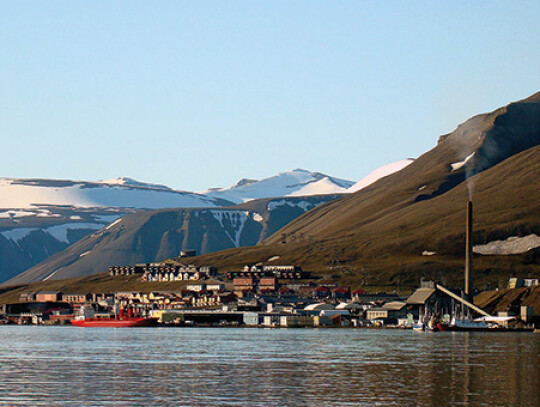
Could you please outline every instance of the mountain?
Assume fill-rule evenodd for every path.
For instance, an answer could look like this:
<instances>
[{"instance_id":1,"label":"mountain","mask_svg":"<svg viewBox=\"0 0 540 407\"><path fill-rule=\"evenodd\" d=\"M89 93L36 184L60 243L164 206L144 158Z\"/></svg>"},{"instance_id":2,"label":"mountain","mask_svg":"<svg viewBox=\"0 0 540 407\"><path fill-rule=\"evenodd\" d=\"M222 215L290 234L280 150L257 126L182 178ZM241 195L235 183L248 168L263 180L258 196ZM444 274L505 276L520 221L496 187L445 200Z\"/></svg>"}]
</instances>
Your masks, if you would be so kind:
<instances>
[{"instance_id":1,"label":"mountain","mask_svg":"<svg viewBox=\"0 0 540 407\"><path fill-rule=\"evenodd\" d=\"M158 189L173 190L169 187L161 184L156 184L141 182L129 177L118 177L110 179L97 181L100 183L111 185L118 185L131 186Z\"/></svg>"},{"instance_id":2,"label":"mountain","mask_svg":"<svg viewBox=\"0 0 540 407\"><path fill-rule=\"evenodd\" d=\"M341 197L336 195L321 195L323 196L289 197L274 199L255 200L237 206L218 208L186 208L151 211L142 211L125 216L105 228L90 235L10 280L6 284L17 284L48 279L56 279L76 277L106 271L110 265L125 265L160 260L178 255L181 249L195 249L201 254L226 249L257 244L303 213L319 205Z\"/></svg>"},{"instance_id":3,"label":"mountain","mask_svg":"<svg viewBox=\"0 0 540 407\"><path fill-rule=\"evenodd\" d=\"M215 194L201 194L174 190L164 185L141 182L125 176L96 182L40 179L18 179L0 178L0 283L45 260L50 256L63 250L83 238L105 227L124 215L143 210L169 208L197 208L228 207L244 199L227 200L218 195L226 195L225 190ZM248 197L273 198L282 191L291 194L303 192L307 195L330 192L335 189L344 190L353 183L324 175L301 170L296 170L279 174L261 181L246 179L239 181L231 190L231 196L240 193ZM189 243L200 252L206 253L210 247L218 249L236 246L218 233L215 239L210 237L209 241L222 241L218 243ZM253 237L248 241L252 244L258 243L258 238ZM284 226L283 220L276 223ZM172 257L177 252L166 254ZM326 198L317 199L325 202Z\"/></svg>"},{"instance_id":4,"label":"mountain","mask_svg":"<svg viewBox=\"0 0 540 407\"><path fill-rule=\"evenodd\" d=\"M468 120L451 133L440 137L436 146L399 171L385 177L353 194L319 207L298 218L256 247L208 254L195 261L225 267L238 267L247 262L263 262L278 255L282 262L299 264L339 281L363 285L416 285L421 276L460 283L463 262L466 201L471 197L475 206L474 244L483 244L511 237L524 237L533 233L540 234L540 115L540 92L528 98ZM493 284L513 274L540 276L538 248L520 255L504 256L474 256L479 284ZM310 242L297 238L302 235L312 237Z\"/></svg>"},{"instance_id":5,"label":"mountain","mask_svg":"<svg viewBox=\"0 0 540 407\"><path fill-rule=\"evenodd\" d=\"M126 178L120 178L99 182L35 179L16 179L0 178L0 208L6 209L17 208L33 209L34 212L39 212L40 207L63 206L67 205L80 208L104 207L150 209L173 207L210 207L230 205L228 201L190 192L172 190L168 187L142 183Z\"/></svg>"},{"instance_id":6,"label":"mountain","mask_svg":"<svg viewBox=\"0 0 540 407\"><path fill-rule=\"evenodd\" d=\"M150 208L185 207L215 207L234 204L227 201L194 193L173 190L165 186L139 182L129 178L119 178L97 182L37 179L18 179L0 178L0 283L33 266L90 234L105 227L123 215L142 209Z\"/></svg>"},{"instance_id":7,"label":"mountain","mask_svg":"<svg viewBox=\"0 0 540 407\"><path fill-rule=\"evenodd\" d=\"M237 203L245 202L256 199L280 197L346 193L348 188L350 188L354 183L350 181L332 177L321 173L308 171L301 169L298 169L286 172L283 172L271 177L260 180L246 179L242 179L235 186L228 188L213 188L203 192L204 195L215 198L223 199Z\"/></svg>"}]
</instances>

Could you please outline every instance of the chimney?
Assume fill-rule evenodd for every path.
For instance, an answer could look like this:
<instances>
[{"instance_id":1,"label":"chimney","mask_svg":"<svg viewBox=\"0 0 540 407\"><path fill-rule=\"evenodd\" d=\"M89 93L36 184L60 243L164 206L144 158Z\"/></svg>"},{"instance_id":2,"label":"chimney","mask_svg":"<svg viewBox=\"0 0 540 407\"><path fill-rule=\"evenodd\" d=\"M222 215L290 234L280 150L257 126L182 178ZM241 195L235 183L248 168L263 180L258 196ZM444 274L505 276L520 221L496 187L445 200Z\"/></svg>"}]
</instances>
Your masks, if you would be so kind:
<instances>
[{"instance_id":1,"label":"chimney","mask_svg":"<svg viewBox=\"0 0 540 407\"><path fill-rule=\"evenodd\" d=\"M472 249L472 236L473 214L473 205L471 200L469 200L467 206L466 232L465 273L465 295L468 300L472 299L473 280L472 276L473 270L472 258L473 254Z\"/></svg>"}]
</instances>

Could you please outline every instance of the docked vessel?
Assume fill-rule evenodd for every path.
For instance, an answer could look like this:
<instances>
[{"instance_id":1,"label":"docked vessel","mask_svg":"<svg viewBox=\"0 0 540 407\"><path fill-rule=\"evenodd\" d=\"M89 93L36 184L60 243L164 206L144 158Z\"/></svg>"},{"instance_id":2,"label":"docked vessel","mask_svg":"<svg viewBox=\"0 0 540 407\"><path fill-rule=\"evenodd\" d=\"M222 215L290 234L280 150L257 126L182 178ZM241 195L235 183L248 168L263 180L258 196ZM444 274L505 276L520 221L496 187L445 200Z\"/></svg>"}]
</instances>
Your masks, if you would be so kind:
<instances>
[{"instance_id":1,"label":"docked vessel","mask_svg":"<svg viewBox=\"0 0 540 407\"><path fill-rule=\"evenodd\" d=\"M115 328L138 327L142 327L157 326L158 318L136 316L132 315L131 310L128 310L128 314L124 315L122 308L119 313L113 317L107 316L96 316L92 308L81 308L81 312L70 321L72 325L80 327L110 327Z\"/></svg>"},{"instance_id":2,"label":"docked vessel","mask_svg":"<svg viewBox=\"0 0 540 407\"><path fill-rule=\"evenodd\" d=\"M449 323L444 323L440 322L436 324L440 331L473 331L484 332L501 331L505 331L508 329L501 326L496 323L492 322L488 322L485 318L480 318L475 320L459 319L454 319Z\"/></svg>"},{"instance_id":3,"label":"docked vessel","mask_svg":"<svg viewBox=\"0 0 540 407\"><path fill-rule=\"evenodd\" d=\"M112 327L116 328L129 327L140 327L157 326L157 318L150 318L140 317L138 318L126 318L122 319L110 318L99 318L79 319L75 318L71 320L71 324L75 326L82 327Z\"/></svg>"}]
</instances>

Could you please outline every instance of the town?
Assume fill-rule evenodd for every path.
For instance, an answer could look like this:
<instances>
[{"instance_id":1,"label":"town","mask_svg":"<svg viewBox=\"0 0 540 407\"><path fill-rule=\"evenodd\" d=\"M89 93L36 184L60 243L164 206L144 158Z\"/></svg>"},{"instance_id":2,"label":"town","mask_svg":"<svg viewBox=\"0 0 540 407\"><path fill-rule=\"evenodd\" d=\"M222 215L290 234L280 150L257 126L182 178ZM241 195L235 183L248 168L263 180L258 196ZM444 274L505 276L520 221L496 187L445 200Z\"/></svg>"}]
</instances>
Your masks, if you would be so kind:
<instances>
[{"instance_id":1,"label":"town","mask_svg":"<svg viewBox=\"0 0 540 407\"><path fill-rule=\"evenodd\" d=\"M418 289L406 296L395 293L369 293L364 290L329 283L317 284L317 276L295 265L246 265L240 270L229 270L223 273L213 266L175 265L163 263L146 263L133 266L113 266L108 269L111 277L135 276L143 283L177 281L186 282L182 290L95 292L25 292L20 295L19 302L0 305L0 319L3 323L60 325L69 324L76 315L90 315L94 318L115 318L120 314L154 318L160 326L184 326L315 327L346 327L413 328L417 320L431 321L435 316L446 325L457 312L476 314L500 328L519 330L532 330L539 321L532 306L520 306L515 304L493 316L466 300L460 292L450 290L432 281L422 281ZM513 279L508 282L509 288L538 286L538 279Z\"/></svg>"}]
</instances>

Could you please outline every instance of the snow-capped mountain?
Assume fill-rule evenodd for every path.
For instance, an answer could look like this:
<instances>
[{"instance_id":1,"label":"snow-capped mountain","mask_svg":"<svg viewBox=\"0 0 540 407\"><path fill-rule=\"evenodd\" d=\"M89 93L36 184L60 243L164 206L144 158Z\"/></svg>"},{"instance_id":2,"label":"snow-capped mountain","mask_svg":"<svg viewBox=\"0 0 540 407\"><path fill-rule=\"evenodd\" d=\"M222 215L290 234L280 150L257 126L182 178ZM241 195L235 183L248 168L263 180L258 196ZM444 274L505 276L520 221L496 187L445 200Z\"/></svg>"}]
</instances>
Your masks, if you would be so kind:
<instances>
[{"instance_id":1,"label":"snow-capped mountain","mask_svg":"<svg viewBox=\"0 0 540 407\"><path fill-rule=\"evenodd\" d=\"M190 192L178 191L162 186L142 183L126 178L121 178L99 182L71 181L36 179L18 179L0 178L0 208L11 209L38 209L44 206L56 206L67 205L81 208L102 207L150 209L177 207L211 207L227 205L232 203L220 199Z\"/></svg>"},{"instance_id":2,"label":"snow-capped mountain","mask_svg":"<svg viewBox=\"0 0 540 407\"><path fill-rule=\"evenodd\" d=\"M348 188L352 187L354 182L329 176L318 172L313 172L301 169L294 170L280 173L274 176L260 180L243 179L231 188L216 188L210 189L202 193L210 197L223 199L237 203L245 202L256 199L279 197L317 195L346 193Z\"/></svg>"},{"instance_id":3,"label":"snow-capped mountain","mask_svg":"<svg viewBox=\"0 0 540 407\"><path fill-rule=\"evenodd\" d=\"M96 182L37 179L20 179L0 178L0 282L23 271L71 245L86 236L106 227L120 217L138 210L160 208L189 207L208 208L231 205L231 202L194 193L173 190L163 185L144 183L125 177Z\"/></svg>"},{"instance_id":4,"label":"snow-capped mountain","mask_svg":"<svg viewBox=\"0 0 540 407\"><path fill-rule=\"evenodd\" d=\"M366 176L352 186L353 187L348 188L346 192L353 193L358 191L372 184L378 180L389 175L401 170L410 164L415 160L408 157L408 159L401 160L396 162L385 165L371 172Z\"/></svg>"},{"instance_id":5,"label":"snow-capped mountain","mask_svg":"<svg viewBox=\"0 0 540 407\"><path fill-rule=\"evenodd\" d=\"M302 195L328 194L345 191L353 183L310 171L296 170L276 175L261 181L244 179L228 190L211 190L206 194L174 190L164 185L140 182L126 176L93 182L64 180L0 178L0 252L2 256L0 263L0 282L18 274L82 239L106 227L125 215L142 210L174 208L206 208L229 207L238 202L262 198ZM233 237L231 242L221 238L220 243L214 244L215 248L232 247L241 242ZM214 249L199 247L200 243L190 241L190 246L205 251ZM310 208L304 208L294 216L300 215ZM223 230L228 221L222 218ZM329 200L338 198L334 196L324 199ZM235 199L228 200L225 195ZM253 243L258 240L252 237Z\"/></svg>"},{"instance_id":6,"label":"snow-capped mountain","mask_svg":"<svg viewBox=\"0 0 540 407\"><path fill-rule=\"evenodd\" d=\"M211 189L203 193L178 191L164 185L141 182L127 177L121 177L93 182L64 180L0 178L0 252L2 256L0 263L0 282L16 275L85 238L92 243L101 232L108 236L110 225L117 225L119 219L135 212L158 209L179 208L190 211L191 216L182 219L180 229L188 231L185 238L167 243L168 250L163 249L151 254L128 248L123 249L127 255L138 255L137 259L158 260L160 256L173 256L178 249L192 248L202 253L228 248L255 244L289 222L321 203L337 199L340 194L354 192L354 182L296 168L261 180L243 178L231 188ZM361 181L364 186L403 167L408 160L380 168ZM248 202L259 208L258 200L273 198L265 208L250 214L244 209L231 208L234 204ZM179 225L158 222L154 227L176 235ZM85 256L84 262L88 267L91 260L97 262L95 255ZM153 223L162 218L159 213L151 218ZM101 252L95 251L96 256L103 256ZM114 260L106 256L102 259ZM294 198L301 196L309 199Z\"/></svg>"},{"instance_id":7,"label":"snow-capped mountain","mask_svg":"<svg viewBox=\"0 0 540 407\"><path fill-rule=\"evenodd\" d=\"M97 181L100 183L111 185L119 185L139 187L155 189L159 189L172 190L171 188L165 185L141 182L129 177L118 177L110 179Z\"/></svg>"}]
</instances>

